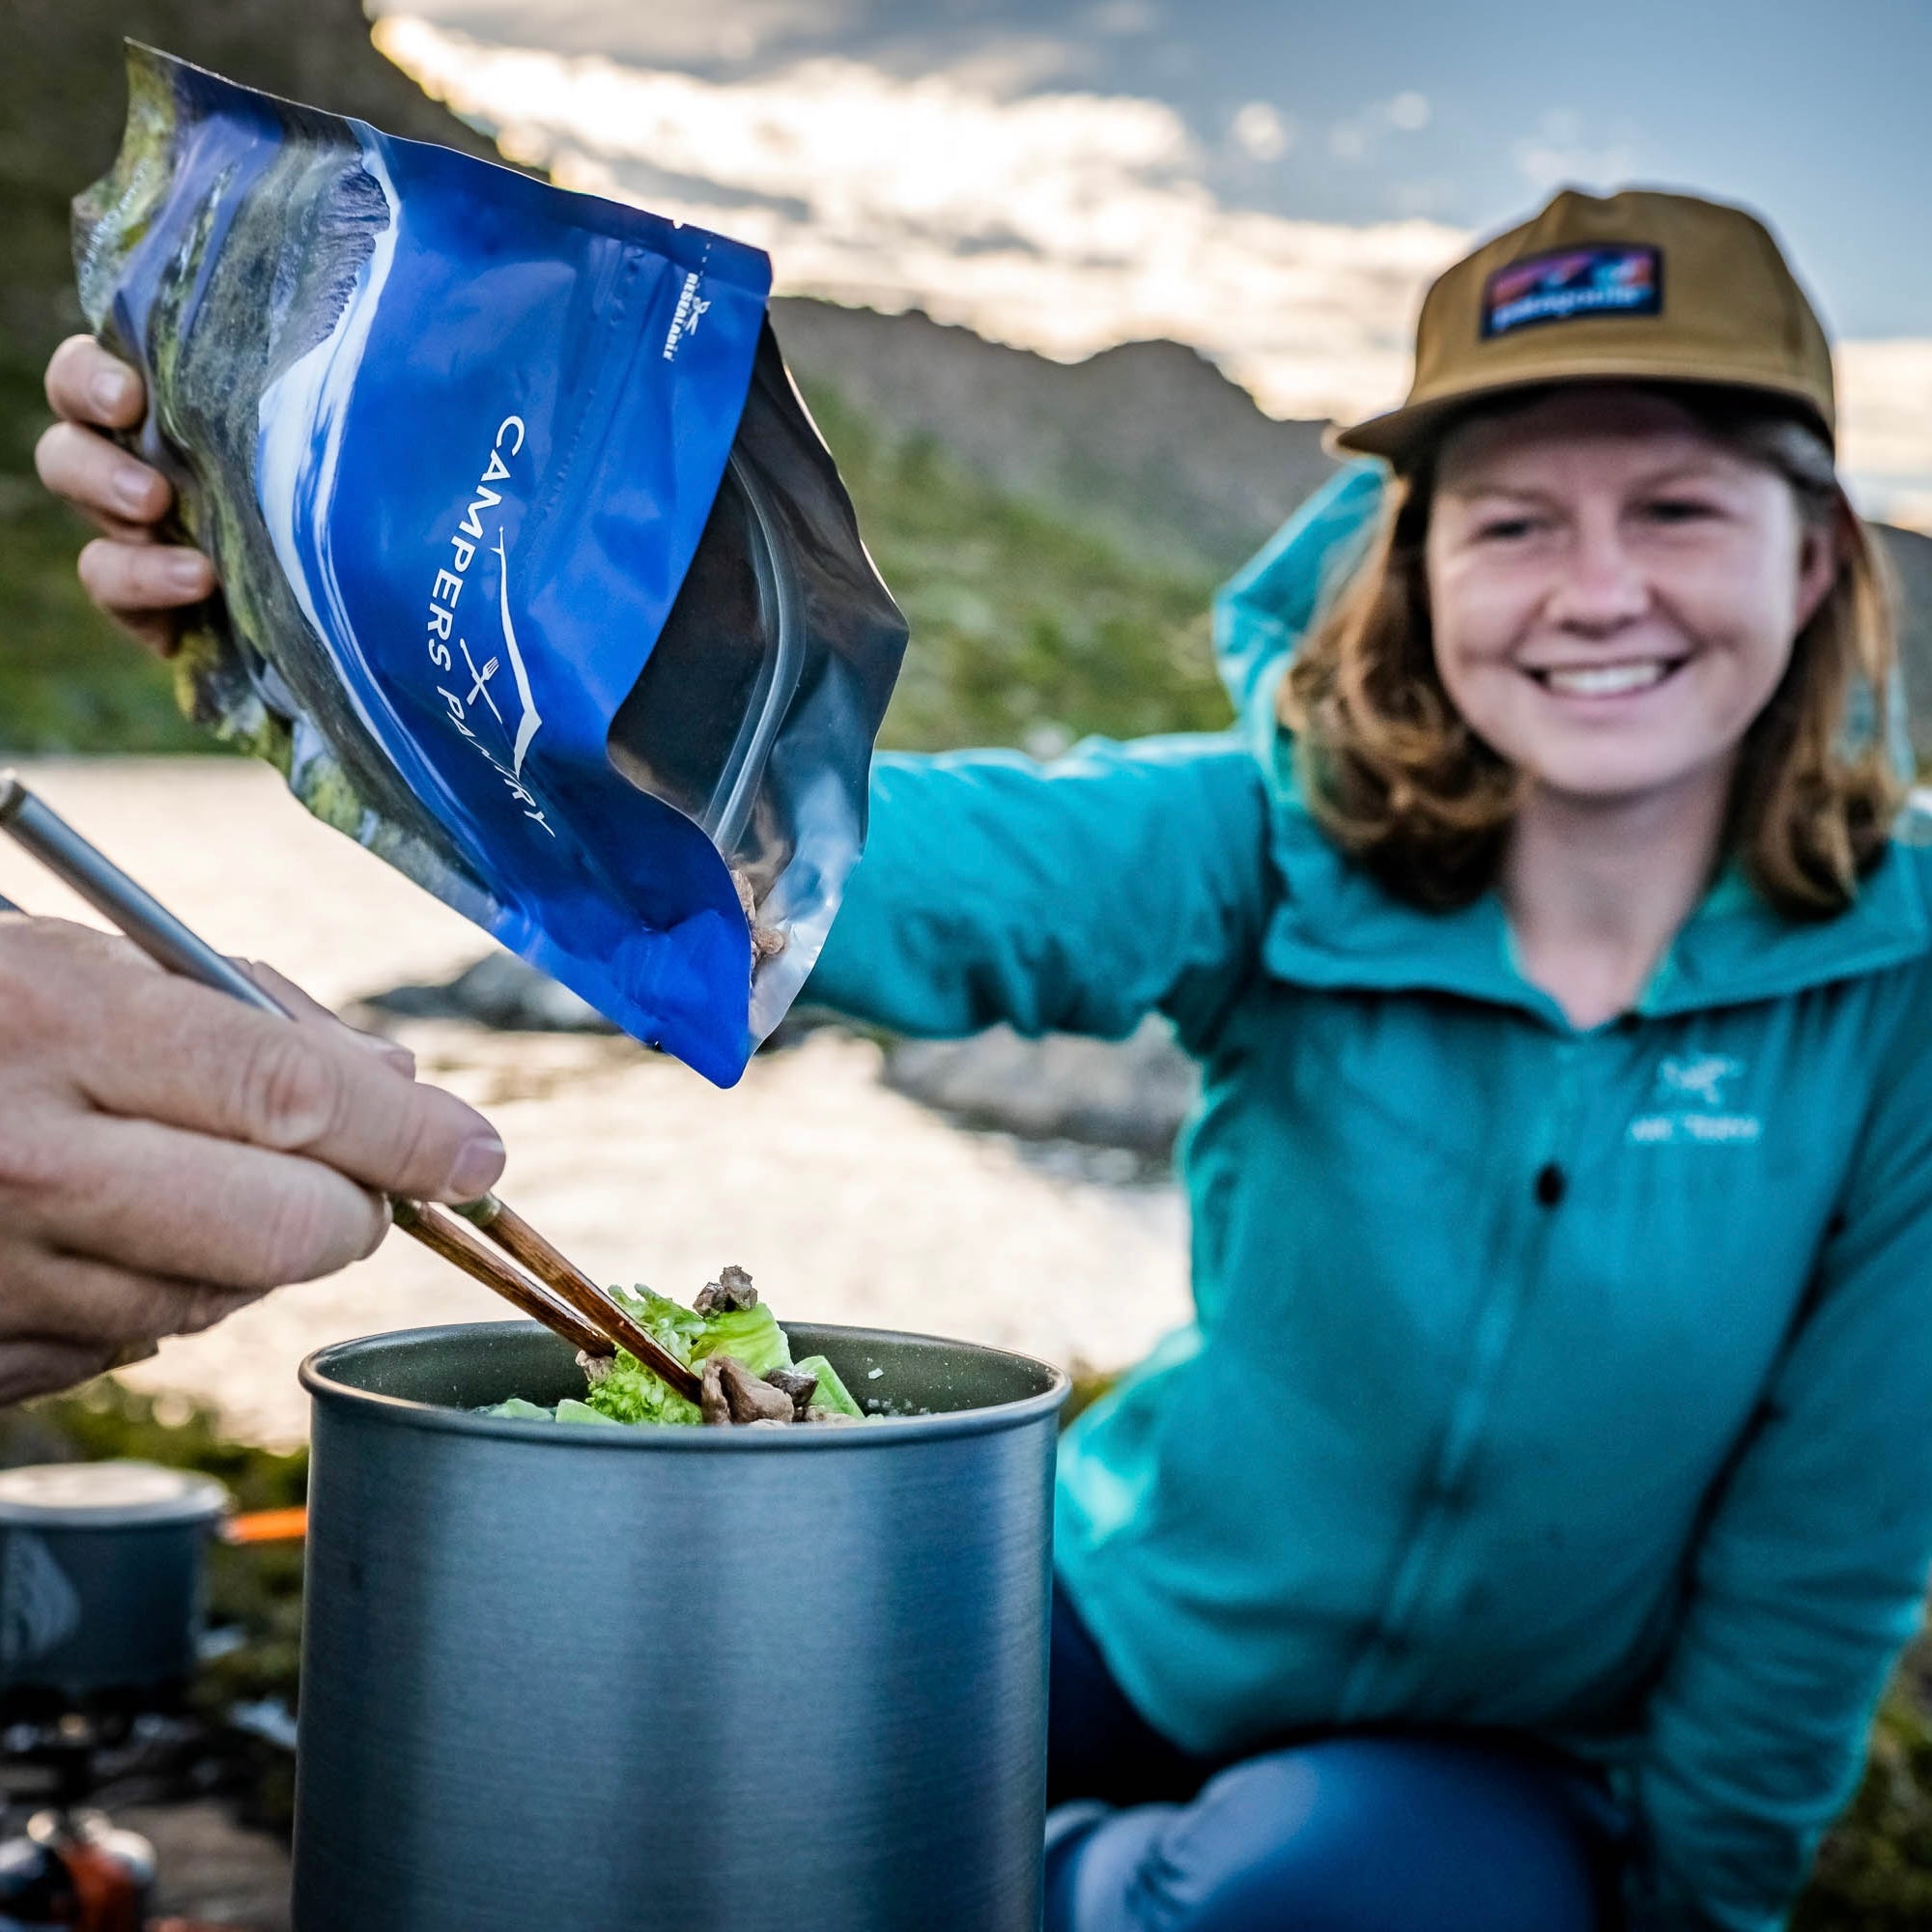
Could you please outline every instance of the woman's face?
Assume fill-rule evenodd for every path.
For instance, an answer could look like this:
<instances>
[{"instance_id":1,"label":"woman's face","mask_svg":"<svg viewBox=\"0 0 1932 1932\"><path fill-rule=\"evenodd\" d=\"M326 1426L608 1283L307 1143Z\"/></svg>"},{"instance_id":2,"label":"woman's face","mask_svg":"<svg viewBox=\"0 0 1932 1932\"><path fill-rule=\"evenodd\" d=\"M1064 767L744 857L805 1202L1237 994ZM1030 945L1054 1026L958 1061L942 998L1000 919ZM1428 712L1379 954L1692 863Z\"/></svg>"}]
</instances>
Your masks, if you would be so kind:
<instances>
[{"instance_id":1,"label":"woman's face","mask_svg":"<svg viewBox=\"0 0 1932 1932\"><path fill-rule=\"evenodd\" d=\"M1714 438L1672 402L1640 391L1608 387L1563 390L1519 412L1466 424L1442 448L1425 545L1426 575L1439 676L1465 722L1498 753L1545 788L1581 800L1627 800L1727 777L1742 736L1781 681L1796 638L1830 589L1839 566L1832 535L1803 523L1789 483Z\"/></svg>"}]
</instances>

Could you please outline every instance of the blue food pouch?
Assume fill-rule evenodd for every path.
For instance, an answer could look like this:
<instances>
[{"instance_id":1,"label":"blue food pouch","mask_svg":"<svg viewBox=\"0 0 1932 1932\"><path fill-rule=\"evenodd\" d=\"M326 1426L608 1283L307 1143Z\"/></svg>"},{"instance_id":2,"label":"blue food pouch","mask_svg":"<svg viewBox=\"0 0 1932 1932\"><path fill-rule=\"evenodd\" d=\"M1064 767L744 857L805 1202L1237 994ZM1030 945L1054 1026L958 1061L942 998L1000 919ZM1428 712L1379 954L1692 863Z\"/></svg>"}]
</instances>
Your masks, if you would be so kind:
<instances>
[{"instance_id":1,"label":"blue food pouch","mask_svg":"<svg viewBox=\"0 0 1932 1932\"><path fill-rule=\"evenodd\" d=\"M788 376L767 316L768 258L727 239L267 96L130 43L128 127L114 170L75 201L75 255L82 306L102 343L142 369L151 410L133 446L175 483L185 534L213 556L223 584L176 659L184 706L218 733L277 763L301 802L572 988L629 1032L729 1085L810 973L863 844L870 751L905 647L905 624L864 551L847 494Z\"/></svg>"}]
</instances>

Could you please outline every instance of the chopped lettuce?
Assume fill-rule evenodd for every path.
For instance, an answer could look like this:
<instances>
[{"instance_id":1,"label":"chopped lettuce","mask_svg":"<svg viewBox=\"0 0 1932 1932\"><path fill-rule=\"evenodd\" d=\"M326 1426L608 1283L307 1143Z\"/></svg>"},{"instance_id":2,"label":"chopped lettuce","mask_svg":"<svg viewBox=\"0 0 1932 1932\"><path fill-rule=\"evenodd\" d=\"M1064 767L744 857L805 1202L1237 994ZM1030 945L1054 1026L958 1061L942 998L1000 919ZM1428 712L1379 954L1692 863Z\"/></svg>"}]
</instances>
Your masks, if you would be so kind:
<instances>
[{"instance_id":1,"label":"chopped lettuce","mask_svg":"<svg viewBox=\"0 0 1932 1932\"><path fill-rule=\"evenodd\" d=\"M702 1320L702 1331L689 1358L695 1364L715 1353L735 1357L755 1377L763 1378L773 1370L791 1366L788 1344L768 1305L761 1302L745 1311L724 1311Z\"/></svg>"},{"instance_id":2,"label":"chopped lettuce","mask_svg":"<svg viewBox=\"0 0 1932 1932\"><path fill-rule=\"evenodd\" d=\"M730 1355L757 1378L793 1365L786 1337L767 1305L761 1302L744 1310L723 1309L706 1316L641 1286L632 1290L612 1289L611 1293L662 1347L679 1361L695 1369L714 1354ZM595 1364L583 1400L564 1399L553 1411L518 1397L481 1411L490 1415L579 1425L601 1424L698 1426L702 1420L699 1408L675 1391L622 1349L607 1362ZM825 1357L815 1354L795 1366L818 1379L811 1409L860 1420L868 1419Z\"/></svg>"},{"instance_id":3,"label":"chopped lettuce","mask_svg":"<svg viewBox=\"0 0 1932 1932\"><path fill-rule=\"evenodd\" d=\"M705 1319L693 1310L641 1285L632 1290L612 1288L611 1293L669 1353L688 1364L695 1359L694 1350L706 1327Z\"/></svg>"},{"instance_id":4,"label":"chopped lettuce","mask_svg":"<svg viewBox=\"0 0 1932 1932\"><path fill-rule=\"evenodd\" d=\"M644 1368L627 1351L619 1350L605 1375L590 1386L584 1399L587 1406L611 1421L634 1425L698 1425L701 1421L700 1409Z\"/></svg>"},{"instance_id":5,"label":"chopped lettuce","mask_svg":"<svg viewBox=\"0 0 1932 1932\"><path fill-rule=\"evenodd\" d=\"M812 1355L795 1364L799 1372L812 1375L817 1378L818 1386L811 1399L810 1407L825 1408L855 1419L865 1419L864 1413L827 1359L821 1355Z\"/></svg>"},{"instance_id":6,"label":"chopped lettuce","mask_svg":"<svg viewBox=\"0 0 1932 1932\"><path fill-rule=\"evenodd\" d=\"M612 1294L672 1356L694 1368L714 1353L730 1354L757 1377L790 1364L788 1345L769 1307L761 1302L744 1311L725 1310L707 1317L640 1286L634 1290L612 1289ZM606 1374L592 1384L585 1399L589 1406L608 1419L630 1424L697 1425L702 1421L697 1407L667 1385L627 1351L619 1350Z\"/></svg>"},{"instance_id":7,"label":"chopped lettuce","mask_svg":"<svg viewBox=\"0 0 1932 1932\"><path fill-rule=\"evenodd\" d=\"M613 1418L581 1401L566 1398L557 1405L554 1419L558 1424L573 1425L593 1424L602 1427L618 1426Z\"/></svg>"},{"instance_id":8,"label":"chopped lettuce","mask_svg":"<svg viewBox=\"0 0 1932 1932\"><path fill-rule=\"evenodd\" d=\"M586 1405L609 1420L628 1424L696 1426L702 1421L698 1408L646 1369L627 1350L619 1350L585 1394ZM675 1358L689 1366L704 1327L703 1318L670 1298L640 1286L635 1290L611 1289L611 1293L652 1337Z\"/></svg>"}]
</instances>

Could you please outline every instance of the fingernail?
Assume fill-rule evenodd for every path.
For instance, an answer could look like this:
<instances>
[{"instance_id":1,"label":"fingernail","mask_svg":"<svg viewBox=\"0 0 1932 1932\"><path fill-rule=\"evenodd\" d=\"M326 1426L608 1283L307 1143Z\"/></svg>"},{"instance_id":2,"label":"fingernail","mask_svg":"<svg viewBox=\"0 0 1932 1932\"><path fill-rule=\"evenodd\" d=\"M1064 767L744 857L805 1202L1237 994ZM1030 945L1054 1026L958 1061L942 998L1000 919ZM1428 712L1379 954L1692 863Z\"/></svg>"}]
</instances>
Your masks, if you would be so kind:
<instances>
[{"instance_id":1,"label":"fingernail","mask_svg":"<svg viewBox=\"0 0 1932 1932\"><path fill-rule=\"evenodd\" d=\"M499 1139L493 1135L478 1135L464 1144L451 1170L444 1191L458 1202L471 1200L487 1192L501 1173L506 1152Z\"/></svg>"},{"instance_id":2,"label":"fingernail","mask_svg":"<svg viewBox=\"0 0 1932 1932\"><path fill-rule=\"evenodd\" d=\"M122 506L131 512L142 512L149 501L151 483L150 472L139 467L125 464L116 470L113 486L114 497Z\"/></svg>"},{"instance_id":3,"label":"fingernail","mask_svg":"<svg viewBox=\"0 0 1932 1932\"><path fill-rule=\"evenodd\" d=\"M90 386L90 392L95 405L102 411L118 412L124 405L128 397L128 379L124 374L114 371L104 371L94 378Z\"/></svg>"},{"instance_id":4,"label":"fingernail","mask_svg":"<svg viewBox=\"0 0 1932 1932\"><path fill-rule=\"evenodd\" d=\"M194 593L203 590L207 582L205 561L197 553L187 552L171 557L167 565L167 577L170 583L182 592Z\"/></svg>"}]
</instances>

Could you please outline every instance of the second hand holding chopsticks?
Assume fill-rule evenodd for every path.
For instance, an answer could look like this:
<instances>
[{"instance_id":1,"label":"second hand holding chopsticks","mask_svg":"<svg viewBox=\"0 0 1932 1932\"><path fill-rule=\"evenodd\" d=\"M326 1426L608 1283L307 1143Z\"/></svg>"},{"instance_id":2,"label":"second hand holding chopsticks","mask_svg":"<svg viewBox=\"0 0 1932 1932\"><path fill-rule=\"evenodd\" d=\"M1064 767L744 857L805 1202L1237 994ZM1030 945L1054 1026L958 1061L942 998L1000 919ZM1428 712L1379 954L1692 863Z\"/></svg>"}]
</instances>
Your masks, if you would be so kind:
<instances>
[{"instance_id":1,"label":"second hand holding chopsticks","mask_svg":"<svg viewBox=\"0 0 1932 1932\"><path fill-rule=\"evenodd\" d=\"M455 1207L463 1222L435 1204L394 1199L390 1208L396 1225L582 1350L603 1355L618 1344L688 1400L698 1400L698 1378L654 1340L620 1304L493 1193ZM0 772L0 826L165 969L291 1021L289 1009L225 956L202 940L42 802L12 772ZM465 1222L472 1223L537 1278L533 1282L484 1244Z\"/></svg>"}]
</instances>

